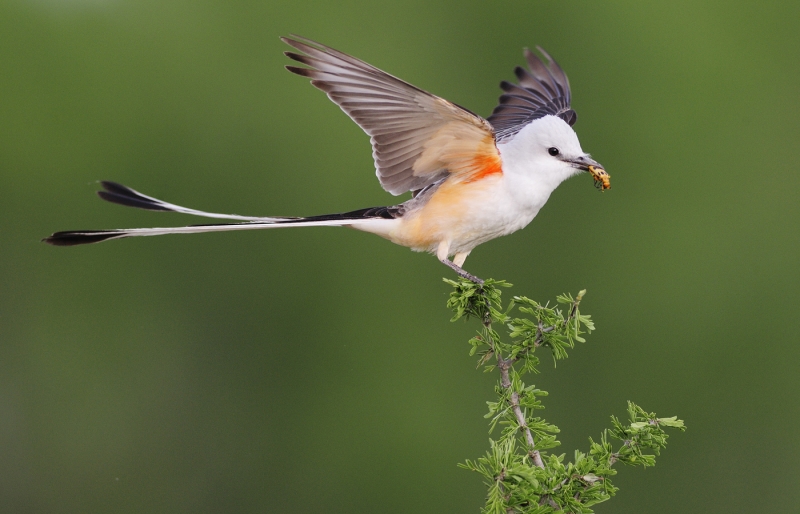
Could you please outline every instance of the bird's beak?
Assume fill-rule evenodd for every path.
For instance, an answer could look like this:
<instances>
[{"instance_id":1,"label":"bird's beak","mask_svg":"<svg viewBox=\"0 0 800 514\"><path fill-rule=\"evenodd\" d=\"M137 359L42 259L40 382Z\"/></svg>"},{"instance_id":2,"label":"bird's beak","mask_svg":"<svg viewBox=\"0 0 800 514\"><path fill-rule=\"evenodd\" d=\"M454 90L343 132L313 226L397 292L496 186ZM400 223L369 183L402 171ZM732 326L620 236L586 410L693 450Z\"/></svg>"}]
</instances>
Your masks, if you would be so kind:
<instances>
[{"instance_id":1,"label":"bird's beak","mask_svg":"<svg viewBox=\"0 0 800 514\"><path fill-rule=\"evenodd\" d=\"M587 171L592 175L596 187L602 191L610 189L610 175L605 170L601 164L587 156L582 156L580 157L569 161L572 166L583 171Z\"/></svg>"}]
</instances>

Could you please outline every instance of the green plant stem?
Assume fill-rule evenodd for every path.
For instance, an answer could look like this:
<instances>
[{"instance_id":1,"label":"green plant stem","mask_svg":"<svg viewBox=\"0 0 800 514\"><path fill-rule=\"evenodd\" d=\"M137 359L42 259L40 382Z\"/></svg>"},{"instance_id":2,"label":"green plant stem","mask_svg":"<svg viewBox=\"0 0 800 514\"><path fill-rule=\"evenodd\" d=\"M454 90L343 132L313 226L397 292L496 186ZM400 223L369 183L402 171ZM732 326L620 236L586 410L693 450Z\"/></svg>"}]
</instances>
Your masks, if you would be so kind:
<instances>
[{"instance_id":1,"label":"green plant stem","mask_svg":"<svg viewBox=\"0 0 800 514\"><path fill-rule=\"evenodd\" d=\"M525 417L520 407L519 394L515 391L511 393L509 403L516 418L520 429L524 431L526 441L529 448L528 455L534 465L543 470L545 466L540 454L536 447L533 436L526 422ZM501 375L501 386L508 391L511 387L511 381L509 375L509 370L516 359L504 359L497 353L498 365Z\"/></svg>"},{"instance_id":2,"label":"green plant stem","mask_svg":"<svg viewBox=\"0 0 800 514\"><path fill-rule=\"evenodd\" d=\"M463 317L480 319L482 325L478 335L470 340L471 355L478 355L478 366L490 371L499 370L500 378L495 390L498 396L496 401L487 402L490 433L499 425L504 427L498 439L490 439L490 451L476 460L467 460L459 466L482 474L489 489L483 512L487 514L550 514L556 512L590 514L592 506L610 499L617 491L611 479L618 472L611 468L618 462L646 467L655 465L655 458L666 445L668 435L663 428L685 429L684 423L675 417L658 418L653 414L628 401L628 424L612 415L612 428L602 431L597 442L591 439L588 453L575 451L573 462L566 461L564 454L556 455L547 451L561 444L555 439L559 429L532 413L544 407L539 398L548 394L522 381L525 374L538 371L539 360L535 353L538 349L549 348L555 360L564 359L577 342L585 342L581 335L592 332L595 328L590 316L581 313L578 309L585 291L576 296L560 295L553 307L516 295L506 309L502 309L500 287L510 287L507 283L489 279L482 284L463 280L457 281L445 280L455 288L447 303L455 314L453 321ZM510 341L503 341L493 327L493 322L509 329ZM522 317L511 317L512 309L522 313ZM621 441L616 449L612 440Z\"/></svg>"},{"instance_id":3,"label":"green plant stem","mask_svg":"<svg viewBox=\"0 0 800 514\"><path fill-rule=\"evenodd\" d=\"M514 391L510 394L509 403L520 428L524 433L528 448L528 456L536 467L544 469L545 465L536 446L533 436L522 411L518 392ZM511 390L511 383L509 371L512 367L524 354L511 358L504 358L501 353L493 346L497 361L497 365L501 376L500 385L507 390ZM544 335L556 329L555 325L544 327L540 321L537 327L537 332L534 342L534 348L540 346ZM491 328L490 306L489 299L483 288L479 287L478 291L484 299L487 305L487 314L484 319L484 325L485 329ZM573 320L583 295L579 295L573 303L568 316L564 321L564 325L568 325ZM492 340L487 329L484 334Z\"/></svg>"}]
</instances>

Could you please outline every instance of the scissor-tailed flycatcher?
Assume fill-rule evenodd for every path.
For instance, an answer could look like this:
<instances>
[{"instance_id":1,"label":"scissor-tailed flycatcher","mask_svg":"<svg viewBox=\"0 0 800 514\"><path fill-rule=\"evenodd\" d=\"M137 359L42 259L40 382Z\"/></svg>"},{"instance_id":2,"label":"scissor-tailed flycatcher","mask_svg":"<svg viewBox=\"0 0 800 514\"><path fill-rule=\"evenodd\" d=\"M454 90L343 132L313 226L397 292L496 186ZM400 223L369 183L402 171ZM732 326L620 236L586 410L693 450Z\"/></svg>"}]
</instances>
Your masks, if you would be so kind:
<instances>
[{"instance_id":1,"label":"scissor-tailed flycatcher","mask_svg":"<svg viewBox=\"0 0 800 514\"><path fill-rule=\"evenodd\" d=\"M306 77L340 107L370 136L378 179L385 190L395 195L411 191L412 198L398 205L300 218L227 215L195 210L164 202L114 182L102 182L101 198L114 203L151 210L178 212L211 218L236 220L240 223L161 228L146 228L58 232L43 240L53 245L68 246L136 236L309 226L344 226L376 234L416 251L431 252L460 275L481 282L462 268L466 258L477 245L528 226L560 182L582 171L590 172L599 188L610 188L609 176L601 166L582 150L572 126L578 118L570 106L571 95L568 79L556 62L539 47L546 62L526 49L525 56L529 69L515 68L519 84L500 83L504 93L488 120L448 101L424 91L347 54L303 38L281 38L284 42L302 53L288 52L284 55L308 67L286 66L289 71Z\"/></svg>"}]
</instances>

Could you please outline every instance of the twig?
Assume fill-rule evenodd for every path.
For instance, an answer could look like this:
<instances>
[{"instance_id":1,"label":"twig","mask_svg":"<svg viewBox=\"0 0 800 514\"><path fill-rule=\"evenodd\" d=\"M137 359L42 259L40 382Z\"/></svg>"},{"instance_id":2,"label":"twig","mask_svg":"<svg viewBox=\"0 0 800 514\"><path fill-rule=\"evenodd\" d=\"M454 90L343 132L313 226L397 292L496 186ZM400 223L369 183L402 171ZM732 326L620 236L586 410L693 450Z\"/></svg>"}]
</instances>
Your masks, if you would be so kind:
<instances>
[{"instance_id":1,"label":"twig","mask_svg":"<svg viewBox=\"0 0 800 514\"><path fill-rule=\"evenodd\" d=\"M486 338L491 350L496 356L501 375L501 385L505 390L509 390L512 386L509 374L509 371L513 364L521 358L521 354L509 359L503 358L500 352L496 347L492 338L488 331L491 326L491 305L488 298L482 286L479 290L485 301L487 306L487 314L483 321ZM529 448L528 455L534 465L544 470L545 466L539 451L536 447L532 432L528 426L520 405L519 396L518 392L514 391L510 397L510 405L519 425L520 429L524 431L526 441ZM539 331L541 334L554 330L554 326L549 327L542 329L540 324Z\"/></svg>"},{"instance_id":2,"label":"twig","mask_svg":"<svg viewBox=\"0 0 800 514\"><path fill-rule=\"evenodd\" d=\"M534 440L521 409L519 399L519 395L516 391L511 393L510 403L520 429L524 431L526 441L529 447L528 455L535 466L544 469L544 464L539 451L536 448ZM501 386L507 390L511 388L511 381L509 375L509 370L513 363L517 359L504 359L497 353L498 364L501 374Z\"/></svg>"}]
</instances>

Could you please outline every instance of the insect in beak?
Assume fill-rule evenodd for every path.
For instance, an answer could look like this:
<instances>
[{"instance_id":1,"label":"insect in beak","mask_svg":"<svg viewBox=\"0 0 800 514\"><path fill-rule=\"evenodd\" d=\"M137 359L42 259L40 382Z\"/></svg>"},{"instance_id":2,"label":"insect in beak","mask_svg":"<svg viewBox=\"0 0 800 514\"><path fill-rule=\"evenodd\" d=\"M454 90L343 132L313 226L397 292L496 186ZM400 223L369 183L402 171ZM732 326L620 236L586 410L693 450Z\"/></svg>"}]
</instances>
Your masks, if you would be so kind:
<instances>
[{"instance_id":1,"label":"insect in beak","mask_svg":"<svg viewBox=\"0 0 800 514\"><path fill-rule=\"evenodd\" d=\"M588 166L588 171L592 176L594 180L595 187L602 191L610 189L610 175L602 167L591 165Z\"/></svg>"}]
</instances>

